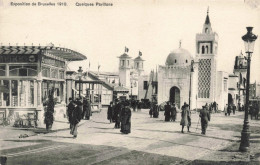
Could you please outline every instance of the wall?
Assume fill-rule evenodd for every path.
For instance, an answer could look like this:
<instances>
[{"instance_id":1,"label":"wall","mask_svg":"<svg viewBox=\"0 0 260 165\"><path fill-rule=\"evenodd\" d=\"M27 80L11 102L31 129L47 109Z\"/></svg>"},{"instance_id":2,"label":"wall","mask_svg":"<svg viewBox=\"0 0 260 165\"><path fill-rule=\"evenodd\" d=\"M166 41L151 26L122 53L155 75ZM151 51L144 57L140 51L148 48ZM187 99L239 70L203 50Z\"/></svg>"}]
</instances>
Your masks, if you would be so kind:
<instances>
[{"instance_id":1,"label":"wall","mask_svg":"<svg viewBox=\"0 0 260 165\"><path fill-rule=\"evenodd\" d=\"M215 100L218 105L218 109L223 111L224 109L225 104L227 104L228 100L228 74L227 72L219 71L217 73L217 78L216 95ZM226 82L226 86L225 84Z\"/></svg>"}]
</instances>

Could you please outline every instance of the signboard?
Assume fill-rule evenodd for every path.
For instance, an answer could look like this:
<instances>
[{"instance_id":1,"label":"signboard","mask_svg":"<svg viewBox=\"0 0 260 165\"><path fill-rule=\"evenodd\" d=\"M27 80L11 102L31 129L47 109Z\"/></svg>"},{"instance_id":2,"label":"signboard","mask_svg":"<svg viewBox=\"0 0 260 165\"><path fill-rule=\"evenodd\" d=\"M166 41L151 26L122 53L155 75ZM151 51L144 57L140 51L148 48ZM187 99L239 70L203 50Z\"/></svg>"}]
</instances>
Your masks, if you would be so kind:
<instances>
[{"instance_id":1,"label":"signboard","mask_svg":"<svg viewBox=\"0 0 260 165\"><path fill-rule=\"evenodd\" d=\"M12 55L8 54L10 55L0 55L0 63L21 63L25 62L24 63L30 62L34 63L32 62L37 62L38 58L38 56L36 55L24 55L16 54Z\"/></svg>"}]
</instances>

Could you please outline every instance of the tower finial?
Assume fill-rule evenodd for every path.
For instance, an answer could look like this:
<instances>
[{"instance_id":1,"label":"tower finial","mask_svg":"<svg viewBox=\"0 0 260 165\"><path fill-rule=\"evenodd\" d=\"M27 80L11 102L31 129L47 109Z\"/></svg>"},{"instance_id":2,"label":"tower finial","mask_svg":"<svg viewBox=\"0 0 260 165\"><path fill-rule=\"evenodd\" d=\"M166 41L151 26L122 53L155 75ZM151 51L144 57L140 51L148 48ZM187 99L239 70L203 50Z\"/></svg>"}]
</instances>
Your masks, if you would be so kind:
<instances>
[{"instance_id":1,"label":"tower finial","mask_svg":"<svg viewBox=\"0 0 260 165\"><path fill-rule=\"evenodd\" d=\"M209 7L208 5L207 12L207 16L209 13Z\"/></svg>"},{"instance_id":2,"label":"tower finial","mask_svg":"<svg viewBox=\"0 0 260 165\"><path fill-rule=\"evenodd\" d=\"M181 48L182 41L180 39L179 44L179 48Z\"/></svg>"}]
</instances>

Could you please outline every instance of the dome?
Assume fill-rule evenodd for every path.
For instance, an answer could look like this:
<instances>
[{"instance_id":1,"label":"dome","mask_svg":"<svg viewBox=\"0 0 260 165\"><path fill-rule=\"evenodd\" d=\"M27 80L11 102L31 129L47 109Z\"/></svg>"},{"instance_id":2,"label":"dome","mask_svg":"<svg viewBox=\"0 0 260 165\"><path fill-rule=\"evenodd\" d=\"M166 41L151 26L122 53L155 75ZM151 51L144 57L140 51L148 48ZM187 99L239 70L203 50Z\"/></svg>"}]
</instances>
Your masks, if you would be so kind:
<instances>
[{"instance_id":1,"label":"dome","mask_svg":"<svg viewBox=\"0 0 260 165\"><path fill-rule=\"evenodd\" d=\"M178 48L178 49L172 51L168 56L166 60L166 65L181 65L186 66L190 65L192 59L191 55L188 50L182 48Z\"/></svg>"}]
</instances>

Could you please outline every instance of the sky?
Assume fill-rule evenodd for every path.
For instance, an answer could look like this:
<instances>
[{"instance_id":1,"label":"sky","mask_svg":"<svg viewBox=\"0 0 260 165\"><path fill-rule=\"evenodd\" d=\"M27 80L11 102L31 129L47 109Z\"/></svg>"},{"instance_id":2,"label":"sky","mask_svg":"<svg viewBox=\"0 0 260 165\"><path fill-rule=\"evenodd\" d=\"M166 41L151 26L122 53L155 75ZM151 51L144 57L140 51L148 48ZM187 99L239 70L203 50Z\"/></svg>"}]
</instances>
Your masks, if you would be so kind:
<instances>
[{"instance_id":1,"label":"sky","mask_svg":"<svg viewBox=\"0 0 260 165\"><path fill-rule=\"evenodd\" d=\"M66 7L57 6L53 7L49 6L10 6L10 2L20 2L17 0L0 0L0 43L3 45L25 45L45 45L52 43L56 46L69 48L77 51L87 56L87 60L79 62L72 62L68 65L70 70L77 70L80 65L85 72L87 70L90 62L90 70L96 71L99 63L101 71L118 72L118 57L124 53L125 46L129 48L129 55L134 58L138 56L138 52L141 51L143 59L145 59L144 66L145 72L149 73L151 69L155 69L157 65L164 65L167 57L170 52L179 47L179 41L182 40L182 48L187 49L195 57L195 38L197 33L201 33L206 16L208 6L209 8L209 15L213 31L217 32L219 37L218 58L217 66L219 70L232 73L234 64L235 56L239 55L241 51L244 52L244 45L241 38L246 32L246 26L254 26L253 33L259 36L260 32L260 2L256 0L251 1L245 0L155 0L107 0L108 3L113 3L113 6L88 6L75 6L76 2L95 3L104 1L82 0L75 1L63 0L63 2L68 2ZM251 82L255 81L260 82L260 39L256 40L255 50L252 57L251 76ZM54 0L47 1L41 0L36 1L30 0L25 0L21 2L59 2Z\"/></svg>"}]
</instances>

